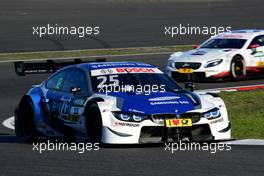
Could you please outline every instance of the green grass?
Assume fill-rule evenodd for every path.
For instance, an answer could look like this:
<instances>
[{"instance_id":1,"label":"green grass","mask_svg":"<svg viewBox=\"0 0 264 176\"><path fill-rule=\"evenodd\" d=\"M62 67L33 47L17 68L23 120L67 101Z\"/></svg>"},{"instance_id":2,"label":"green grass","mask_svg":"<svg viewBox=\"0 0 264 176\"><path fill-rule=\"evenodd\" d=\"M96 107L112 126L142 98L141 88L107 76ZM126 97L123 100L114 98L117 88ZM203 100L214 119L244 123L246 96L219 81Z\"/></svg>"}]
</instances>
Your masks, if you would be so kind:
<instances>
[{"instance_id":1,"label":"green grass","mask_svg":"<svg viewBox=\"0 0 264 176\"><path fill-rule=\"evenodd\" d=\"M112 56L121 55L138 54L142 54L163 53L171 53L177 51L183 51L191 49L194 45L175 45L171 46L164 46L148 47L126 48L103 49L97 49L77 50L63 51L33 52L11 53L0 53L0 61L4 61L23 60L46 59L53 58L88 58L94 56Z\"/></svg>"},{"instance_id":2,"label":"green grass","mask_svg":"<svg viewBox=\"0 0 264 176\"><path fill-rule=\"evenodd\" d=\"M228 110L229 118L232 124L232 137L240 139L251 138L259 138L263 139L264 137L264 90L258 90L254 91L234 92L222 92L220 95L224 100L226 104Z\"/></svg>"}]
</instances>

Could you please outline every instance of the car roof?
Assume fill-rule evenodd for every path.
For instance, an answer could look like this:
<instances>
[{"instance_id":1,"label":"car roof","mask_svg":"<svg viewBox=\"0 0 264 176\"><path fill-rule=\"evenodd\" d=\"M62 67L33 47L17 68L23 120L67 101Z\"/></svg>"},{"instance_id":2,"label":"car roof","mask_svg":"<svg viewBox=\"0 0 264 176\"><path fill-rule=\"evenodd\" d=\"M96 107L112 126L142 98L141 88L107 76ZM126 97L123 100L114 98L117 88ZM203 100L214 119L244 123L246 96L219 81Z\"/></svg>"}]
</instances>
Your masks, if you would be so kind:
<instances>
[{"instance_id":1,"label":"car roof","mask_svg":"<svg viewBox=\"0 0 264 176\"><path fill-rule=\"evenodd\" d=\"M89 63L84 63L78 64L78 67L80 67L87 70L104 69L110 68L114 68L125 67L125 68L132 67L142 67L153 68L157 68L157 67L146 63L140 62L89 62L91 63L87 62Z\"/></svg>"},{"instance_id":2,"label":"car roof","mask_svg":"<svg viewBox=\"0 0 264 176\"><path fill-rule=\"evenodd\" d=\"M264 30L260 29L243 29L239 30L234 30L232 31L219 34L212 38L222 38L239 39L247 39L245 40L251 39L251 38L256 36L257 35L264 35Z\"/></svg>"}]
</instances>

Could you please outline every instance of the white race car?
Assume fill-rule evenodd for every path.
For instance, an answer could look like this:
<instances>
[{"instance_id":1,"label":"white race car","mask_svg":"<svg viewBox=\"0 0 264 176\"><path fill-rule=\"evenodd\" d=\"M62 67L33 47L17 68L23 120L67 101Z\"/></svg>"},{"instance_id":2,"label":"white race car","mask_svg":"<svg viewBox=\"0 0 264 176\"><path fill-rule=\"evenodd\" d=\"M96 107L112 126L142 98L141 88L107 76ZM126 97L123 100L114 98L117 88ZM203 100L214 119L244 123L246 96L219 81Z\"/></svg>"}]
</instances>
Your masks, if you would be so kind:
<instances>
[{"instance_id":1,"label":"white race car","mask_svg":"<svg viewBox=\"0 0 264 176\"><path fill-rule=\"evenodd\" d=\"M243 78L248 74L252 72L259 74L264 70L264 30L253 30L237 30L225 33L222 33L212 37L199 46L192 50L185 52L176 52L171 55L168 61L165 72L170 76L177 80L186 79L191 75L193 80L198 80L206 78L221 79L226 77L230 77L235 80L239 80Z\"/></svg>"}]
</instances>

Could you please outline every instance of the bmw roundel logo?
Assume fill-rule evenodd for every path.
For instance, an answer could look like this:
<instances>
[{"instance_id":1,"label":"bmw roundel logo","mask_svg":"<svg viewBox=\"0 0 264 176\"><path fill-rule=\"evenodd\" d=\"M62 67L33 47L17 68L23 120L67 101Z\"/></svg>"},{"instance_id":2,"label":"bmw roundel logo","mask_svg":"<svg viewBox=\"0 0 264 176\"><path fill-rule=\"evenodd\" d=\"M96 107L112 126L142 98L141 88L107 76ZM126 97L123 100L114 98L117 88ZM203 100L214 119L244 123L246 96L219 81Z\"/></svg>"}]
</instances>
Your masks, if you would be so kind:
<instances>
[{"instance_id":1,"label":"bmw roundel logo","mask_svg":"<svg viewBox=\"0 0 264 176\"><path fill-rule=\"evenodd\" d=\"M191 65L188 63L184 63L182 67L189 67Z\"/></svg>"},{"instance_id":2,"label":"bmw roundel logo","mask_svg":"<svg viewBox=\"0 0 264 176\"><path fill-rule=\"evenodd\" d=\"M100 72L103 74L109 74L113 73L113 70L111 69L102 69Z\"/></svg>"}]
</instances>

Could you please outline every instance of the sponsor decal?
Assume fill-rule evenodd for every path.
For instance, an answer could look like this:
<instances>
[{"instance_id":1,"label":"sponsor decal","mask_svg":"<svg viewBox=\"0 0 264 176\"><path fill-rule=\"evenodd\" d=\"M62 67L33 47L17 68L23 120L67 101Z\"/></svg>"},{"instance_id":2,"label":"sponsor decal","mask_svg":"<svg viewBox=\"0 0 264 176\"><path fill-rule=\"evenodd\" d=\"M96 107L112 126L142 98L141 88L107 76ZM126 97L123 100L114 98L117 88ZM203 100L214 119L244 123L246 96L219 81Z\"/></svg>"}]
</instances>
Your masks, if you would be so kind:
<instances>
[{"instance_id":1,"label":"sponsor decal","mask_svg":"<svg viewBox=\"0 0 264 176\"><path fill-rule=\"evenodd\" d=\"M119 73L127 72L132 73L156 73L156 69L155 71L154 68L116 68L116 71Z\"/></svg>"},{"instance_id":2,"label":"sponsor decal","mask_svg":"<svg viewBox=\"0 0 264 176\"><path fill-rule=\"evenodd\" d=\"M191 104L187 101L166 101L168 102L164 101L166 102L150 102L150 105L161 105L176 104Z\"/></svg>"},{"instance_id":3,"label":"sponsor decal","mask_svg":"<svg viewBox=\"0 0 264 176\"><path fill-rule=\"evenodd\" d=\"M73 105L79 106L83 106L86 100L84 99L77 99L73 101Z\"/></svg>"},{"instance_id":4,"label":"sponsor decal","mask_svg":"<svg viewBox=\"0 0 264 176\"><path fill-rule=\"evenodd\" d=\"M90 66L94 69L99 68L103 69L110 68L127 67L149 67L153 68L152 67L150 64L142 63L91 63L92 66Z\"/></svg>"},{"instance_id":5,"label":"sponsor decal","mask_svg":"<svg viewBox=\"0 0 264 176\"><path fill-rule=\"evenodd\" d=\"M191 54L192 55L204 55L208 52L202 51L197 51Z\"/></svg>"},{"instance_id":6,"label":"sponsor decal","mask_svg":"<svg viewBox=\"0 0 264 176\"><path fill-rule=\"evenodd\" d=\"M103 74L113 74L114 70L110 69L103 69L99 71Z\"/></svg>"},{"instance_id":7,"label":"sponsor decal","mask_svg":"<svg viewBox=\"0 0 264 176\"><path fill-rule=\"evenodd\" d=\"M241 35L233 34L223 34L225 35L221 35L217 38L221 38L232 39L241 39L245 38Z\"/></svg>"},{"instance_id":8,"label":"sponsor decal","mask_svg":"<svg viewBox=\"0 0 264 176\"><path fill-rule=\"evenodd\" d=\"M139 124L133 123L119 122L115 122L115 126L119 126L132 127L139 127Z\"/></svg>"},{"instance_id":9,"label":"sponsor decal","mask_svg":"<svg viewBox=\"0 0 264 176\"><path fill-rule=\"evenodd\" d=\"M189 68L180 68L179 71L179 73L186 74L188 74L193 73L193 69Z\"/></svg>"},{"instance_id":10,"label":"sponsor decal","mask_svg":"<svg viewBox=\"0 0 264 176\"><path fill-rule=\"evenodd\" d=\"M256 65L260 67L264 67L264 61L260 62L262 61L256 63Z\"/></svg>"},{"instance_id":11,"label":"sponsor decal","mask_svg":"<svg viewBox=\"0 0 264 176\"><path fill-rule=\"evenodd\" d=\"M128 111L133 112L144 114L145 112L144 111L140 111L135 109L128 109Z\"/></svg>"},{"instance_id":12,"label":"sponsor decal","mask_svg":"<svg viewBox=\"0 0 264 176\"><path fill-rule=\"evenodd\" d=\"M206 72L211 72L209 73L213 72L211 73L215 72L219 72L219 70L206 70Z\"/></svg>"},{"instance_id":13,"label":"sponsor decal","mask_svg":"<svg viewBox=\"0 0 264 176\"><path fill-rule=\"evenodd\" d=\"M181 98L177 96L167 96L165 97L160 97L150 98L149 101L165 101L179 99Z\"/></svg>"},{"instance_id":14,"label":"sponsor decal","mask_svg":"<svg viewBox=\"0 0 264 176\"><path fill-rule=\"evenodd\" d=\"M126 74L127 72L132 73L148 73L159 74L164 72L160 71L158 68L154 68L138 67L121 67L119 68L115 68L101 69L91 70L91 76L109 75L112 74Z\"/></svg>"},{"instance_id":15,"label":"sponsor decal","mask_svg":"<svg viewBox=\"0 0 264 176\"><path fill-rule=\"evenodd\" d=\"M175 127L187 127L192 126L192 119L188 118L183 118L185 119L166 119L165 122L166 127L170 127L168 128Z\"/></svg>"},{"instance_id":16,"label":"sponsor decal","mask_svg":"<svg viewBox=\"0 0 264 176\"><path fill-rule=\"evenodd\" d=\"M223 122L225 120L222 118L215 120L209 122L211 125L216 123Z\"/></svg>"}]
</instances>

